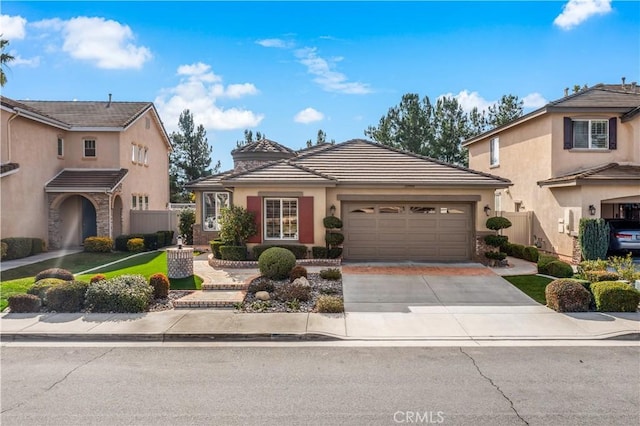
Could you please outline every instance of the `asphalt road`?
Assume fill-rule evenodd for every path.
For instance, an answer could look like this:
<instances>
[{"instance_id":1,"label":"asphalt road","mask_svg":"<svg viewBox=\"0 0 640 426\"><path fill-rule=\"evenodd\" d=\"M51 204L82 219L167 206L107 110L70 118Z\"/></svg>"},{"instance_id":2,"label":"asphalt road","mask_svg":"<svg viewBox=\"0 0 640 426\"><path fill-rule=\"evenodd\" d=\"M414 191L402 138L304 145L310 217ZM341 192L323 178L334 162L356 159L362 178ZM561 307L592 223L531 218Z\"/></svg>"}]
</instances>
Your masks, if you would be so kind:
<instances>
[{"instance_id":1,"label":"asphalt road","mask_svg":"<svg viewBox=\"0 0 640 426\"><path fill-rule=\"evenodd\" d=\"M640 421L640 350L637 346L603 347L311 347L290 345L282 347L3 347L1 354L1 425L381 425L410 424L501 425L631 425Z\"/></svg>"}]
</instances>

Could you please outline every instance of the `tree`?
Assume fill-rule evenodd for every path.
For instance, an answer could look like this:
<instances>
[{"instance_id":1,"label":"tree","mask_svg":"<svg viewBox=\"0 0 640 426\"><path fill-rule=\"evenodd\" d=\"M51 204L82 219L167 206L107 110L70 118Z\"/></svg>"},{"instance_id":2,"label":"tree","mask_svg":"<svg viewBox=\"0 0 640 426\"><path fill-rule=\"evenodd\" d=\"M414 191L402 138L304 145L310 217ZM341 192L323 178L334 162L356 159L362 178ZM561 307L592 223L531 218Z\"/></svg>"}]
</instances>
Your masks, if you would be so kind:
<instances>
[{"instance_id":1,"label":"tree","mask_svg":"<svg viewBox=\"0 0 640 426\"><path fill-rule=\"evenodd\" d=\"M511 94L509 95L503 95L497 103L488 107L488 114L487 121L490 128L494 128L510 122L523 115L523 101L516 96Z\"/></svg>"},{"instance_id":2,"label":"tree","mask_svg":"<svg viewBox=\"0 0 640 426\"><path fill-rule=\"evenodd\" d=\"M469 137L470 133L469 118L464 112L456 99L452 97L442 97L437 100L436 106L434 110L432 126L433 130L433 136L431 145L428 151L428 156L451 164L464 165L468 165L468 151L462 147L462 142Z\"/></svg>"},{"instance_id":3,"label":"tree","mask_svg":"<svg viewBox=\"0 0 640 426\"><path fill-rule=\"evenodd\" d=\"M8 63L14 61L15 57L5 52L5 50L9 44L8 40L0 38L0 87L4 87L7 82L7 76L6 78L5 68L8 68Z\"/></svg>"},{"instance_id":4,"label":"tree","mask_svg":"<svg viewBox=\"0 0 640 426\"><path fill-rule=\"evenodd\" d=\"M209 145L206 136L206 131L202 125L195 127L192 113L186 108L180 115L178 126L180 132L173 132L170 137L173 145L173 149L170 155L170 185L172 202L190 202L189 194L184 191L183 187L186 183L219 171L220 165L219 160L214 168L210 170L212 149Z\"/></svg>"},{"instance_id":5,"label":"tree","mask_svg":"<svg viewBox=\"0 0 640 426\"><path fill-rule=\"evenodd\" d=\"M326 138L326 134L322 129L318 130L315 146L316 145L321 145L327 143ZM308 139L306 143L307 148L309 148L313 146L314 145L312 140ZM333 139L328 143L335 144L335 140Z\"/></svg>"},{"instance_id":6,"label":"tree","mask_svg":"<svg viewBox=\"0 0 640 426\"><path fill-rule=\"evenodd\" d=\"M266 136L259 131L256 132L255 139L254 138L253 132L251 130L245 129L244 132L244 140L240 141L237 141L236 144L237 148L239 148L248 144L259 141L266 138Z\"/></svg>"}]
</instances>

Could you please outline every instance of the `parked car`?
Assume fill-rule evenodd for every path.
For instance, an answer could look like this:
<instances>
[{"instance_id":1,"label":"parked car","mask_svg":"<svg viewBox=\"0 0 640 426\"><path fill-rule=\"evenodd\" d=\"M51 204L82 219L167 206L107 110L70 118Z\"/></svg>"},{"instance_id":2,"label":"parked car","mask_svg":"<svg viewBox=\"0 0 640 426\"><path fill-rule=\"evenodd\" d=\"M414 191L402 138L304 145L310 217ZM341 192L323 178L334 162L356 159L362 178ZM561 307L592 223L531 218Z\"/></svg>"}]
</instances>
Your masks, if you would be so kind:
<instances>
[{"instance_id":1,"label":"parked car","mask_svg":"<svg viewBox=\"0 0 640 426\"><path fill-rule=\"evenodd\" d=\"M610 227L609 251L612 252L629 251L640 252L640 221L620 219L611 219L607 221Z\"/></svg>"}]
</instances>

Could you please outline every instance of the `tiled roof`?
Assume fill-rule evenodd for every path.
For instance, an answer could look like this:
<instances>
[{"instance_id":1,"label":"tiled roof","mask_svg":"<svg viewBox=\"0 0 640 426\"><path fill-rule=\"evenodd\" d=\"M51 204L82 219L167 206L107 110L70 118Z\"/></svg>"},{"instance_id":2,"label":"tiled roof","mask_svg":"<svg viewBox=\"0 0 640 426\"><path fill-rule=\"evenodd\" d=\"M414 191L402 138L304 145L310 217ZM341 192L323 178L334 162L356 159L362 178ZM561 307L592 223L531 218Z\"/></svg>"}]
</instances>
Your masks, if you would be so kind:
<instances>
[{"instance_id":1,"label":"tiled roof","mask_svg":"<svg viewBox=\"0 0 640 426\"><path fill-rule=\"evenodd\" d=\"M126 127L148 109L153 107L153 104L149 102L114 102L56 101L39 101L19 100L17 107L24 105L31 111L64 123L72 127Z\"/></svg>"},{"instance_id":2,"label":"tiled roof","mask_svg":"<svg viewBox=\"0 0 640 426\"><path fill-rule=\"evenodd\" d=\"M281 153L294 154L294 151L274 141L267 139L261 139L261 140L244 145L232 151L232 155L238 153L253 153L258 152L262 153L266 152Z\"/></svg>"},{"instance_id":3,"label":"tiled roof","mask_svg":"<svg viewBox=\"0 0 640 426\"><path fill-rule=\"evenodd\" d=\"M12 171L16 170L20 167L18 163L6 163L0 165L0 175L4 175Z\"/></svg>"},{"instance_id":4,"label":"tiled roof","mask_svg":"<svg viewBox=\"0 0 640 426\"><path fill-rule=\"evenodd\" d=\"M64 169L50 181L45 186L45 192L108 192L113 191L120 182L124 179L128 172L128 169Z\"/></svg>"},{"instance_id":5,"label":"tiled roof","mask_svg":"<svg viewBox=\"0 0 640 426\"><path fill-rule=\"evenodd\" d=\"M197 179L189 182L185 184L185 188L192 190L198 189L209 190L223 190L224 188L222 182L223 178L230 175L234 173L234 170L229 170L218 174L202 177Z\"/></svg>"},{"instance_id":6,"label":"tiled roof","mask_svg":"<svg viewBox=\"0 0 640 426\"><path fill-rule=\"evenodd\" d=\"M292 161L282 160L275 162L260 166L245 172L241 172L230 175L223 179L224 183L232 186L236 184L248 183L255 184L267 184L290 183L302 184L319 183L324 185L331 184L335 179L317 172L312 169L306 168Z\"/></svg>"},{"instance_id":7,"label":"tiled roof","mask_svg":"<svg viewBox=\"0 0 640 426\"><path fill-rule=\"evenodd\" d=\"M592 183L600 182L604 183L608 183L624 181L637 181L640 188L640 165L632 164L611 163L586 169L580 170L560 176L538 182L538 186L544 186L571 183L579 183L586 180Z\"/></svg>"}]
</instances>

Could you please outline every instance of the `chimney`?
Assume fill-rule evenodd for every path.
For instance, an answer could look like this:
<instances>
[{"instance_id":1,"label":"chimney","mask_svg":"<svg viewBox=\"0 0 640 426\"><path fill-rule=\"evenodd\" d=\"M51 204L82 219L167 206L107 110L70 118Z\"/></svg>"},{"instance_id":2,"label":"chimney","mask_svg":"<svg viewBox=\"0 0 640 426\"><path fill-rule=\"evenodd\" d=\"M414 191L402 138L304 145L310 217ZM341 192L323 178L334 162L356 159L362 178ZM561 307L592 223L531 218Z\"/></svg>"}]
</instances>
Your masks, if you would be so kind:
<instances>
[{"instance_id":1,"label":"chimney","mask_svg":"<svg viewBox=\"0 0 640 426\"><path fill-rule=\"evenodd\" d=\"M635 93L637 93L637 81L636 83L635 81L631 83L632 88L632 92Z\"/></svg>"},{"instance_id":2,"label":"chimney","mask_svg":"<svg viewBox=\"0 0 640 426\"><path fill-rule=\"evenodd\" d=\"M108 103L106 107L109 108L111 105L112 99L112 95L110 92L108 95L109 100L108 98Z\"/></svg>"},{"instance_id":3,"label":"chimney","mask_svg":"<svg viewBox=\"0 0 640 426\"><path fill-rule=\"evenodd\" d=\"M566 98L569 94L569 89L568 87L564 89L564 95Z\"/></svg>"},{"instance_id":4,"label":"chimney","mask_svg":"<svg viewBox=\"0 0 640 426\"><path fill-rule=\"evenodd\" d=\"M621 78L622 82L622 89L625 90L626 90L625 86L625 82L626 78L624 77Z\"/></svg>"}]
</instances>

